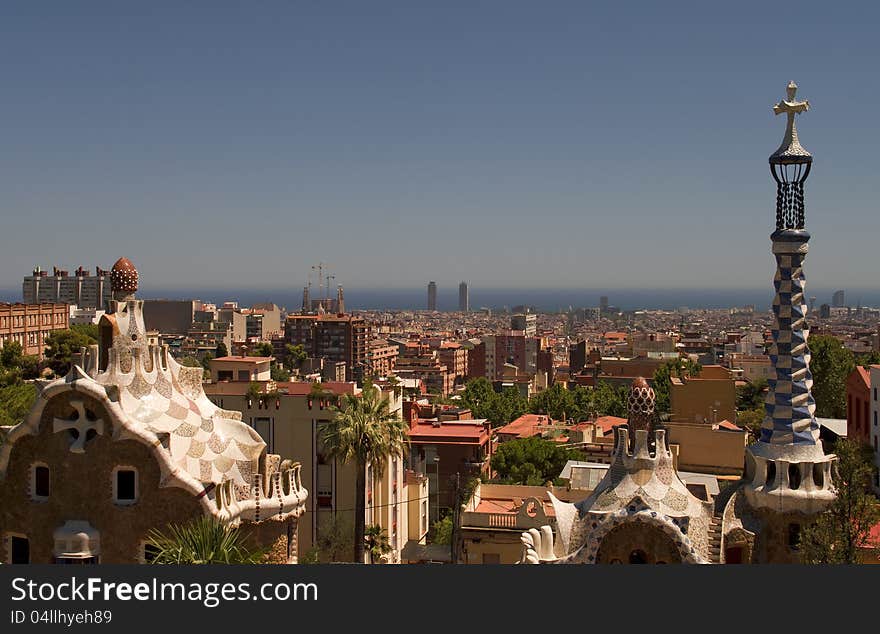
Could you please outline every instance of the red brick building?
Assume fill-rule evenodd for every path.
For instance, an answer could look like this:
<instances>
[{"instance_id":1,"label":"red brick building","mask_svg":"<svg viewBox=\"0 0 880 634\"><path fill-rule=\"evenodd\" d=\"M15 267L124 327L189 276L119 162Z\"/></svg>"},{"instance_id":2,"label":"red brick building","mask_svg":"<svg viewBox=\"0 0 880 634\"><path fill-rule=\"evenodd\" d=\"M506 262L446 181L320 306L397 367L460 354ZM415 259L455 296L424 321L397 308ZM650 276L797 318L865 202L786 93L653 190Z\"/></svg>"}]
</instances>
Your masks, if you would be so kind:
<instances>
[{"instance_id":1,"label":"red brick building","mask_svg":"<svg viewBox=\"0 0 880 634\"><path fill-rule=\"evenodd\" d=\"M53 331L69 329L69 304L61 303L27 304L18 303L12 304L0 303L0 349L9 341L18 342L21 346L23 354L30 355L42 356L44 349L44 341Z\"/></svg>"},{"instance_id":2,"label":"red brick building","mask_svg":"<svg viewBox=\"0 0 880 634\"><path fill-rule=\"evenodd\" d=\"M857 366L853 372L847 377L846 386L847 432L848 439L856 439L865 443L870 443L870 398L871 386L870 373L865 367Z\"/></svg>"}]
</instances>

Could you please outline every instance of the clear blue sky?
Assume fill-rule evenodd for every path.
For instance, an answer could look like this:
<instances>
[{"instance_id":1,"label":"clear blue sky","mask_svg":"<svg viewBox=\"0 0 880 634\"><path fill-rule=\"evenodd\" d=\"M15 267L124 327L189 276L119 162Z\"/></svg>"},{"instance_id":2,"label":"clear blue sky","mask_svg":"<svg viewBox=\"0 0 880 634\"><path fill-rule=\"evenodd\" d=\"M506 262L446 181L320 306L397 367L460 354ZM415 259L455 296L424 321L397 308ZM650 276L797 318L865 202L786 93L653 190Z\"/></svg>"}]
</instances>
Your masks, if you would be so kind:
<instances>
[{"instance_id":1,"label":"clear blue sky","mask_svg":"<svg viewBox=\"0 0 880 634\"><path fill-rule=\"evenodd\" d=\"M303 286L309 267L323 259L347 288L469 283L473 286L646 287L770 286L773 263L769 250L775 192L766 162L781 140L785 122L770 111L792 78L813 109L799 118L800 139L816 158L807 189L807 228L814 234L805 273L816 286L875 287L880 216L877 211L879 9L875 3L741 2L646 3L504 2L5 2L0 7L0 203L3 211L0 288L16 288L33 266L109 266L120 254L132 258L150 287Z\"/></svg>"}]
</instances>

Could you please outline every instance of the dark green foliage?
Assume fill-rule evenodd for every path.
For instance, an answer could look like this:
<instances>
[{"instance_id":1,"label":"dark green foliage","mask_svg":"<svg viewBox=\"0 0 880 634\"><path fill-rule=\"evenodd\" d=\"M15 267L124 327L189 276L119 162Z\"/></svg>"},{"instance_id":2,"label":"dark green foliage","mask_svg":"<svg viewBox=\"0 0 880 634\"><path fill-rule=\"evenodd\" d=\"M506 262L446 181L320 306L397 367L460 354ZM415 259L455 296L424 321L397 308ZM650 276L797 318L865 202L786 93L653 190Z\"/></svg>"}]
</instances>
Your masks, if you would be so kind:
<instances>
[{"instance_id":1,"label":"dark green foliage","mask_svg":"<svg viewBox=\"0 0 880 634\"><path fill-rule=\"evenodd\" d=\"M519 390L513 387L507 387L500 394L496 394L496 396L489 406L486 417L493 426L499 426L511 422L528 411L529 402L527 398L520 393Z\"/></svg>"},{"instance_id":2,"label":"dark green foliage","mask_svg":"<svg viewBox=\"0 0 880 634\"><path fill-rule=\"evenodd\" d=\"M282 366L273 364L270 369L270 374L273 381L281 382L285 382L290 381L291 376L290 372Z\"/></svg>"},{"instance_id":3,"label":"dark green foliage","mask_svg":"<svg viewBox=\"0 0 880 634\"><path fill-rule=\"evenodd\" d=\"M177 359L178 364L187 367L203 367L201 362L196 358L192 356L185 356Z\"/></svg>"},{"instance_id":4,"label":"dark green foliage","mask_svg":"<svg viewBox=\"0 0 880 634\"><path fill-rule=\"evenodd\" d=\"M768 386L766 379L760 378L755 381L749 382L742 386L736 388L736 406L737 410L750 410L763 409L764 405L764 401Z\"/></svg>"},{"instance_id":5,"label":"dark green foliage","mask_svg":"<svg viewBox=\"0 0 880 634\"><path fill-rule=\"evenodd\" d=\"M380 525L370 525L365 528L365 548L369 556L371 563L378 563L382 556L392 551L387 535Z\"/></svg>"},{"instance_id":6,"label":"dark green foliage","mask_svg":"<svg viewBox=\"0 0 880 634\"><path fill-rule=\"evenodd\" d=\"M491 466L497 473L500 480L507 483L539 486L556 478L568 460L581 458L580 454L555 442L535 437L529 437L501 443L492 457Z\"/></svg>"},{"instance_id":7,"label":"dark green foliage","mask_svg":"<svg viewBox=\"0 0 880 634\"><path fill-rule=\"evenodd\" d=\"M462 395L462 403L467 407L471 409L475 418L488 418L488 413L492 403L497 397L492 385L488 379L481 377L472 380L468 382Z\"/></svg>"},{"instance_id":8,"label":"dark green foliage","mask_svg":"<svg viewBox=\"0 0 880 634\"><path fill-rule=\"evenodd\" d=\"M756 442L760 437L760 430L765 414L765 409L762 407L740 411L737 411L737 417L736 424L741 427L746 429L749 435L749 443Z\"/></svg>"},{"instance_id":9,"label":"dark green foliage","mask_svg":"<svg viewBox=\"0 0 880 634\"><path fill-rule=\"evenodd\" d=\"M855 358L852 352L845 348L837 338L825 335L818 335L809 337L808 344L811 354L810 368L813 378L812 394L816 401L816 417L846 418L845 386L847 377L855 368Z\"/></svg>"},{"instance_id":10,"label":"dark green foliage","mask_svg":"<svg viewBox=\"0 0 880 634\"><path fill-rule=\"evenodd\" d=\"M628 409L629 387L625 386L619 386L616 388L607 382L600 381L594 389L592 394L595 411L599 415L614 416L624 418L628 416Z\"/></svg>"},{"instance_id":11,"label":"dark green foliage","mask_svg":"<svg viewBox=\"0 0 880 634\"><path fill-rule=\"evenodd\" d=\"M248 356L261 357L271 357L274 353L274 349L271 343L265 342L259 342L253 349L249 351Z\"/></svg>"},{"instance_id":12,"label":"dark green foliage","mask_svg":"<svg viewBox=\"0 0 880 634\"><path fill-rule=\"evenodd\" d=\"M228 356L228 350L226 344L221 342L217 344L216 353L216 358L222 358Z\"/></svg>"},{"instance_id":13,"label":"dark green foliage","mask_svg":"<svg viewBox=\"0 0 880 634\"><path fill-rule=\"evenodd\" d=\"M489 420L493 426L505 425L527 412L546 415L557 420L586 420L593 414L626 417L628 409L627 403L629 390L626 386L615 388L609 384L601 381L596 388L577 386L567 390L564 385L556 384L526 400L515 388L509 387L499 393L494 391L492 383L483 377L469 381L462 395L461 404L471 409L475 418L484 418Z\"/></svg>"},{"instance_id":14,"label":"dark green foliage","mask_svg":"<svg viewBox=\"0 0 880 634\"><path fill-rule=\"evenodd\" d=\"M10 426L20 423L31 409L36 398L37 392L36 386L30 383L24 383L20 381L0 388L0 426Z\"/></svg>"},{"instance_id":15,"label":"dark green foliage","mask_svg":"<svg viewBox=\"0 0 880 634\"><path fill-rule=\"evenodd\" d=\"M452 515L448 515L444 518L436 522L432 525L432 531L433 535L431 541L432 543L449 545L452 543L453 529L453 524Z\"/></svg>"},{"instance_id":16,"label":"dark green foliage","mask_svg":"<svg viewBox=\"0 0 880 634\"><path fill-rule=\"evenodd\" d=\"M156 564L252 564L262 562L266 554L264 550L256 549L249 546L246 536L241 533L238 527L230 527L209 516L203 516L185 525L170 525L165 533L154 529L148 536L148 545L156 551L151 563Z\"/></svg>"},{"instance_id":17,"label":"dark green foliage","mask_svg":"<svg viewBox=\"0 0 880 634\"><path fill-rule=\"evenodd\" d=\"M860 551L876 556L880 550L880 544L870 544L870 531L880 520L880 506L871 492L871 484L874 477L873 453L871 447L853 440L841 439L836 444L834 450L838 460L833 477L833 483L837 495L826 512L819 516L816 522L803 531L800 548L802 560L806 563L835 564L850 564L861 563Z\"/></svg>"},{"instance_id":18,"label":"dark green foliage","mask_svg":"<svg viewBox=\"0 0 880 634\"><path fill-rule=\"evenodd\" d=\"M293 345L289 344L285 344L285 363L289 369L298 369L308 357L308 356L302 344Z\"/></svg>"},{"instance_id":19,"label":"dark green foliage","mask_svg":"<svg viewBox=\"0 0 880 634\"><path fill-rule=\"evenodd\" d=\"M98 343L98 327L92 323L85 325L73 325L69 330L53 331L44 341L45 346L44 357L45 363L58 375L65 375L70 370L72 355L80 352L82 348Z\"/></svg>"}]
</instances>

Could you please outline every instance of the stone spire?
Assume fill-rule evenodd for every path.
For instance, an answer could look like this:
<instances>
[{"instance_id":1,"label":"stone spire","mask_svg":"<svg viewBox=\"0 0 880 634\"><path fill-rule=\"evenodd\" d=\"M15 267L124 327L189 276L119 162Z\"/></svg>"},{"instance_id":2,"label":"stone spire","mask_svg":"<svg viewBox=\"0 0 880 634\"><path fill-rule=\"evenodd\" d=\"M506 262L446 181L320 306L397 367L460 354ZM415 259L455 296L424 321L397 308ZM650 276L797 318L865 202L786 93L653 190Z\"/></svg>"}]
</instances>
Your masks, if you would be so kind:
<instances>
[{"instance_id":1,"label":"stone spire","mask_svg":"<svg viewBox=\"0 0 880 634\"><path fill-rule=\"evenodd\" d=\"M774 279L775 295L772 308L775 317L770 354L773 371L765 404L765 415L759 440L747 449L746 494L752 504L782 510L815 511L834 496L830 490L830 466L833 456L825 456L819 440L819 426L815 416L815 402L811 392L813 381L809 366L807 311L804 294L805 280L802 267L808 249L809 233L805 230L803 184L809 173L813 157L800 146L794 122L795 114L808 110L808 101L794 101L796 86L792 81L788 87L787 98L774 107L775 114L788 113L788 122L782 145L769 159L772 174L777 183L776 229L771 236L772 249L777 265Z\"/></svg>"}]
</instances>

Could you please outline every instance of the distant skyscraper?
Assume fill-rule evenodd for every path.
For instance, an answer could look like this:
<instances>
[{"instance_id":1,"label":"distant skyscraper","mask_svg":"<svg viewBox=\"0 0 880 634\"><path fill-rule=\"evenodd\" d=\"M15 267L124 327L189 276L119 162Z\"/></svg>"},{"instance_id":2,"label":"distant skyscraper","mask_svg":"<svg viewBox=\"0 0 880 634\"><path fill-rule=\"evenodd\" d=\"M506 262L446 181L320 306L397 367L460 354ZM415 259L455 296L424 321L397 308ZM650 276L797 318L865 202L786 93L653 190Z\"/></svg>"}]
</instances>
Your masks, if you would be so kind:
<instances>
[{"instance_id":1,"label":"distant skyscraper","mask_svg":"<svg viewBox=\"0 0 880 634\"><path fill-rule=\"evenodd\" d=\"M469 312L469 301L468 286L466 282L461 282L459 286L459 312Z\"/></svg>"},{"instance_id":2,"label":"distant skyscraper","mask_svg":"<svg viewBox=\"0 0 880 634\"><path fill-rule=\"evenodd\" d=\"M845 294L844 290L837 290L832 297L832 307L845 307Z\"/></svg>"},{"instance_id":3,"label":"distant skyscraper","mask_svg":"<svg viewBox=\"0 0 880 634\"><path fill-rule=\"evenodd\" d=\"M609 301L607 296L601 296L600 299L600 311L604 313L605 311L606 313L609 305Z\"/></svg>"},{"instance_id":4,"label":"distant skyscraper","mask_svg":"<svg viewBox=\"0 0 880 634\"><path fill-rule=\"evenodd\" d=\"M428 296L427 309L430 311L437 311L437 286L435 281L430 281L428 285Z\"/></svg>"}]
</instances>

